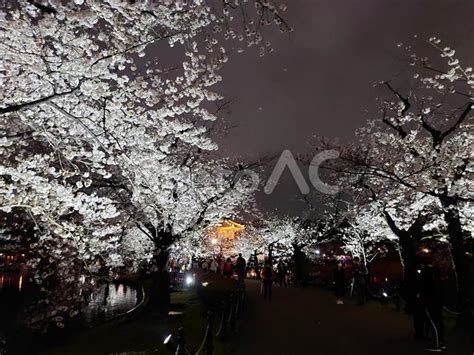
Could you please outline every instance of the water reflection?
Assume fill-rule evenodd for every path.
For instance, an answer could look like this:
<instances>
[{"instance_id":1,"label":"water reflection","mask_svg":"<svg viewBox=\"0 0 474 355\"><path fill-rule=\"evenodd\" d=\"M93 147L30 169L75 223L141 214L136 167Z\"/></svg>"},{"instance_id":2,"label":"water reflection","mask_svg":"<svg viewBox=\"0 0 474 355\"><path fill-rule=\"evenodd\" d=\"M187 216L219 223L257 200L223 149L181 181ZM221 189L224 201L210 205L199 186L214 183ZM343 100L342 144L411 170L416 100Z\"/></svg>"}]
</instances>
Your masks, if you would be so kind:
<instances>
[{"instance_id":1,"label":"water reflection","mask_svg":"<svg viewBox=\"0 0 474 355\"><path fill-rule=\"evenodd\" d=\"M108 284L100 284L97 288L91 295L87 296L86 303L87 305L83 308L82 313L86 322L90 325L98 324L120 314L125 313L135 307L139 301L138 293L136 289L125 284L119 283L112 283Z\"/></svg>"},{"instance_id":2,"label":"water reflection","mask_svg":"<svg viewBox=\"0 0 474 355\"><path fill-rule=\"evenodd\" d=\"M123 283L115 282L110 283L100 282L99 283L93 282L95 286L79 288L79 297L75 300L84 305L81 310L82 320L89 326L97 325L116 316L127 312L136 306L143 296L139 290L132 286ZM37 288L32 288L28 280L28 274L18 271L0 270L0 334L5 329L16 323L19 314L30 307L31 300L34 300L37 292ZM85 285L85 279L81 277L78 281L81 285ZM60 292L52 294L58 296L61 301L61 294ZM39 308L37 312L48 312ZM70 296L71 294L67 292L65 293ZM49 305L54 300L50 300Z\"/></svg>"},{"instance_id":3,"label":"water reflection","mask_svg":"<svg viewBox=\"0 0 474 355\"><path fill-rule=\"evenodd\" d=\"M26 275L24 276L21 272L15 271L8 271L0 270L0 339L4 336L9 329L15 324L17 315L21 307L24 294L24 280L26 280Z\"/></svg>"},{"instance_id":4,"label":"water reflection","mask_svg":"<svg viewBox=\"0 0 474 355\"><path fill-rule=\"evenodd\" d=\"M6 271L0 271L0 294L11 293L17 293L22 291L23 285L23 280L24 278L23 273L14 271L10 272Z\"/></svg>"}]
</instances>

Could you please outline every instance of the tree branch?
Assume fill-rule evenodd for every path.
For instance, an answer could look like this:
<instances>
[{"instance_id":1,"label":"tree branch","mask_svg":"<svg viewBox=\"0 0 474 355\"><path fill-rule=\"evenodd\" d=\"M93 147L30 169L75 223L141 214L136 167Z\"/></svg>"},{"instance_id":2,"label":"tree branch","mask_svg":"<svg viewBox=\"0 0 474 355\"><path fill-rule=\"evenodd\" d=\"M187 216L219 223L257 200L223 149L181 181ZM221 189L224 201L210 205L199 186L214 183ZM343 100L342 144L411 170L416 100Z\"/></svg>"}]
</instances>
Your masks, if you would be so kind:
<instances>
[{"instance_id":1,"label":"tree branch","mask_svg":"<svg viewBox=\"0 0 474 355\"><path fill-rule=\"evenodd\" d=\"M396 223L392 217L387 211L385 208L383 212L384 213L387 223L392 231L393 231L395 235L396 235L400 238L406 235L405 231L399 228L396 224Z\"/></svg>"},{"instance_id":2,"label":"tree branch","mask_svg":"<svg viewBox=\"0 0 474 355\"><path fill-rule=\"evenodd\" d=\"M48 102L55 98L64 96L72 93L76 91L79 87L81 83L81 81L76 87L68 91L62 92L63 93L58 93L54 92L54 93L48 96L35 100L28 102L18 104L1 108L0 109L0 114L4 114L19 111L25 108L33 107L34 106L39 105L39 104Z\"/></svg>"}]
</instances>

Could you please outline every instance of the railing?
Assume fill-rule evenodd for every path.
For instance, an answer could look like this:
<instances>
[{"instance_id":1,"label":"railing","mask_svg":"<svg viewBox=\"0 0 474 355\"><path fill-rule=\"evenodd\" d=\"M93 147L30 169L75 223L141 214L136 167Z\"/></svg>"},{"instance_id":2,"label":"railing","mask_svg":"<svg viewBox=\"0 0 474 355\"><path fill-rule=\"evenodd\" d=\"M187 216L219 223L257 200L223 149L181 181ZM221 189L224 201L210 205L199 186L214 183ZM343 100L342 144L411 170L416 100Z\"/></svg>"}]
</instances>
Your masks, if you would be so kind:
<instances>
[{"instance_id":1,"label":"railing","mask_svg":"<svg viewBox=\"0 0 474 355\"><path fill-rule=\"evenodd\" d=\"M380 300L382 304L386 304L392 301L397 311L399 311L407 305L407 300L402 296L397 288L392 289L390 293L388 290L386 294L382 288L379 293L372 292L368 284L366 288L371 298ZM445 305L443 305L443 314L445 317L449 317L453 318L459 316L461 312L452 309Z\"/></svg>"},{"instance_id":2,"label":"railing","mask_svg":"<svg viewBox=\"0 0 474 355\"><path fill-rule=\"evenodd\" d=\"M230 333L235 332L236 323L237 319L241 316L245 308L245 288L242 284L237 291L230 294L229 299L221 301L221 310L217 313L207 311L207 324L199 349L191 352L187 349L186 343L185 330L183 327L179 328L175 337L177 341L171 341L168 338L168 348L174 355L214 355L214 347L216 339L220 341L225 341L229 339ZM214 330L217 318L219 320L217 328Z\"/></svg>"}]
</instances>

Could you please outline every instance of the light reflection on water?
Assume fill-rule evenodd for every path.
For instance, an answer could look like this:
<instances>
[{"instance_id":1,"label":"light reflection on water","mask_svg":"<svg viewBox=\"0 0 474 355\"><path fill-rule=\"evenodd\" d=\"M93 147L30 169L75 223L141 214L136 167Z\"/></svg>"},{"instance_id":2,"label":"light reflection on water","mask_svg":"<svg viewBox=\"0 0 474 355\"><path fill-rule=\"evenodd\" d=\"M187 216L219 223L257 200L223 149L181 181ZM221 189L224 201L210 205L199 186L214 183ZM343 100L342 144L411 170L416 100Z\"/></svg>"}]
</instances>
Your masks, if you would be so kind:
<instances>
[{"instance_id":1,"label":"light reflection on water","mask_svg":"<svg viewBox=\"0 0 474 355\"><path fill-rule=\"evenodd\" d=\"M137 289L129 285L118 283L103 283L97 285L93 293L84 298L86 304L82 309L83 318L88 325L97 325L118 315L125 313L135 307L140 300ZM6 271L0 270L0 316L0 325L6 321L6 312L11 314L10 322L19 310L21 298L18 296L28 294L31 290L26 287L28 277L17 271Z\"/></svg>"},{"instance_id":2,"label":"light reflection on water","mask_svg":"<svg viewBox=\"0 0 474 355\"><path fill-rule=\"evenodd\" d=\"M6 272L0 271L0 293L9 292L20 292L22 291L23 283L23 274L19 272Z\"/></svg>"},{"instance_id":3,"label":"light reflection on water","mask_svg":"<svg viewBox=\"0 0 474 355\"><path fill-rule=\"evenodd\" d=\"M139 301L136 289L127 285L119 283L112 283L108 284L100 284L87 301L87 305L81 310L86 322L90 325L96 324L107 320L121 314L125 313L135 307Z\"/></svg>"},{"instance_id":4,"label":"light reflection on water","mask_svg":"<svg viewBox=\"0 0 474 355\"><path fill-rule=\"evenodd\" d=\"M15 322L17 317L17 313L21 306L24 293L24 284L26 277L21 272L0 270L0 339L4 333L5 335L5 329L9 329Z\"/></svg>"}]
</instances>

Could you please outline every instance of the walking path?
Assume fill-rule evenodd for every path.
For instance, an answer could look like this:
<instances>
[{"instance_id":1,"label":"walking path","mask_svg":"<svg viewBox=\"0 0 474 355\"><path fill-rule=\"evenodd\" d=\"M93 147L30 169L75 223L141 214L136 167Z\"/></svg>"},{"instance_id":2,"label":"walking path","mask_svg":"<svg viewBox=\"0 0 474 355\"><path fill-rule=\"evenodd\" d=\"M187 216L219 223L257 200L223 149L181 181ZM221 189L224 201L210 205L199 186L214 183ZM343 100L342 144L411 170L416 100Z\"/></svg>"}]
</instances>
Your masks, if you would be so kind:
<instances>
[{"instance_id":1,"label":"walking path","mask_svg":"<svg viewBox=\"0 0 474 355\"><path fill-rule=\"evenodd\" d=\"M326 355L353 354L376 355L394 355L427 354L424 349L425 343L418 343L413 340L411 323L409 317L386 306L372 304L362 307L351 304L337 305L331 292L310 287L303 289L289 286L281 289L277 284L273 289L273 301L264 300L260 294L260 282L247 280L247 308L239 337L233 343L233 355L298 355L309 354ZM474 347L467 337L455 336L448 333L447 337L449 349L442 354L469 355L474 354Z\"/></svg>"}]
</instances>

